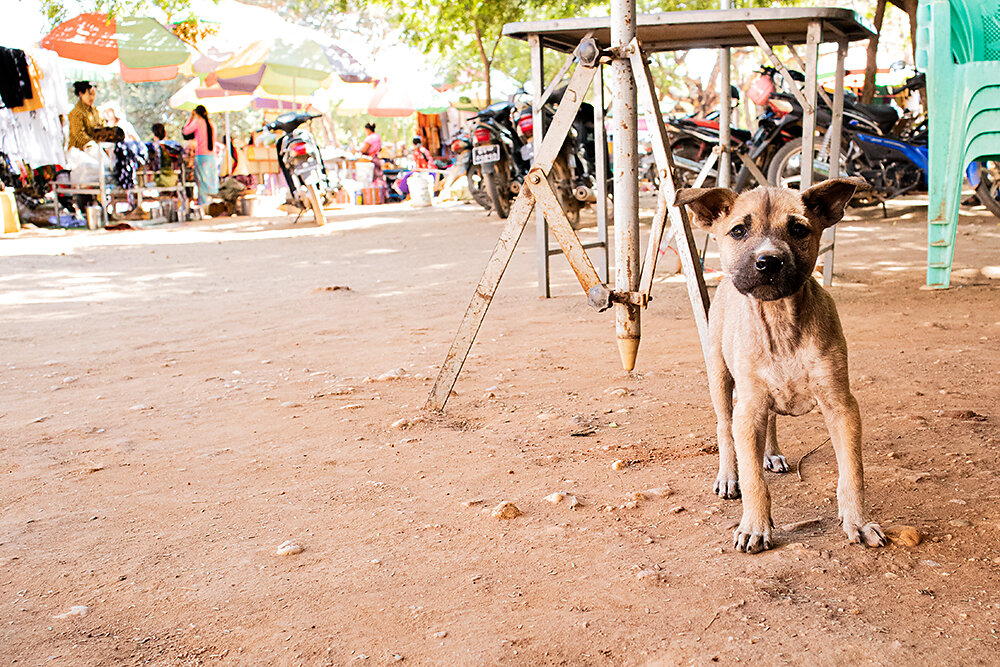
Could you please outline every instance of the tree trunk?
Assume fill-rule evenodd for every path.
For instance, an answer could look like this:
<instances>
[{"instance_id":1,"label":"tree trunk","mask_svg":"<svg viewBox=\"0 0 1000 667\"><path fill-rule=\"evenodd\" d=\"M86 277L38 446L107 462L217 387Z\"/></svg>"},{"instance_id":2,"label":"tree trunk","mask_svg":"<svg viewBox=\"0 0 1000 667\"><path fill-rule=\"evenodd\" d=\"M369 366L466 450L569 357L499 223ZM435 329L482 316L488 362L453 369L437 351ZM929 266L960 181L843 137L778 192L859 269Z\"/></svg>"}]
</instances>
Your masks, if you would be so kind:
<instances>
[{"instance_id":1,"label":"tree trunk","mask_svg":"<svg viewBox=\"0 0 1000 667\"><path fill-rule=\"evenodd\" d=\"M477 22L473 21L474 34L482 62L485 79L485 97L486 107L492 103L491 92L491 67L492 61L487 55L484 48L481 34Z\"/></svg>"},{"instance_id":2,"label":"tree trunk","mask_svg":"<svg viewBox=\"0 0 1000 667\"><path fill-rule=\"evenodd\" d=\"M873 100L875 91L875 83L877 72L877 60L876 55L886 8L886 0L877 0L876 10L874 18L875 36L870 39L868 44L864 84L861 96L861 101L867 104L871 104Z\"/></svg>"}]
</instances>

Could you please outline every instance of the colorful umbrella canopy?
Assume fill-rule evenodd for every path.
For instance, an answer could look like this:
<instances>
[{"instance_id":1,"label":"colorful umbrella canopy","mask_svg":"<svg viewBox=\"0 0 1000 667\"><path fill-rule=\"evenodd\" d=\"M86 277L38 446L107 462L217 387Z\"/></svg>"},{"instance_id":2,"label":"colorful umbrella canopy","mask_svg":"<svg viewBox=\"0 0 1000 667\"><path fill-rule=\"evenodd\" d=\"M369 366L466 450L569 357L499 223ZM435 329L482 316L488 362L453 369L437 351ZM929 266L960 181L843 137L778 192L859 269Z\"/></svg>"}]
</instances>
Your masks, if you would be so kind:
<instances>
[{"instance_id":1,"label":"colorful umbrella canopy","mask_svg":"<svg viewBox=\"0 0 1000 667\"><path fill-rule=\"evenodd\" d=\"M209 113L218 113L243 110L251 106L258 109L300 109L308 106L309 98L305 99L306 104L295 104L291 98L270 96L259 90L248 93L240 93L224 90L217 85L205 86L198 78L193 78L169 98L169 107L189 111L200 105L204 105Z\"/></svg>"},{"instance_id":2,"label":"colorful umbrella canopy","mask_svg":"<svg viewBox=\"0 0 1000 667\"><path fill-rule=\"evenodd\" d=\"M281 39L270 39L254 42L239 51L216 68L206 81L219 84L223 89L247 93L259 87L270 94L283 95L307 95L328 84L335 75L345 82L357 82L370 80L361 65L345 51L335 45L322 45L312 40L294 42Z\"/></svg>"},{"instance_id":3,"label":"colorful umbrella canopy","mask_svg":"<svg viewBox=\"0 0 1000 667\"><path fill-rule=\"evenodd\" d=\"M40 46L56 52L64 58L106 66L118 59L124 68L143 69L177 66L186 62L192 53L192 48L155 20L147 17L131 17L111 18L101 13L83 13L58 25L40 41Z\"/></svg>"},{"instance_id":4,"label":"colorful umbrella canopy","mask_svg":"<svg viewBox=\"0 0 1000 667\"><path fill-rule=\"evenodd\" d=\"M337 107L337 113L341 115L365 115L379 117L407 117L417 112L424 113L440 113L449 107L448 99L429 85L420 83L408 78L395 78L379 82L376 86L360 85L343 86L333 91L335 93L342 91L342 100Z\"/></svg>"}]
</instances>

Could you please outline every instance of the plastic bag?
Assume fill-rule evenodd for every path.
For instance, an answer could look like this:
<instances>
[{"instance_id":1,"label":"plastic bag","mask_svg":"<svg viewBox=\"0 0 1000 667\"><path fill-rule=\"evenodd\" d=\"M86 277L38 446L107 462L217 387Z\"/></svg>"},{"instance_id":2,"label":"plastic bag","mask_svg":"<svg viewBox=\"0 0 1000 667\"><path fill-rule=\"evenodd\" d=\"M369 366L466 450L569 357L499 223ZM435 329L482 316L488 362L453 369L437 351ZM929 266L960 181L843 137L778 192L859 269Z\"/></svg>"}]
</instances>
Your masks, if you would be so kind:
<instances>
[{"instance_id":1,"label":"plastic bag","mask_svg":"<svg viewBox=\"0 0 1000 667\"><path fill-rule=\"evenodd\" d=\"M70 182L75 185L82 184L91 184L98 183L100 179L100 161L98 155L99 147L94 144L88 144L84 151L74 147L70 148L67 154L67 161L66 165L70 171Z\"/></svg>"}]
</instances>

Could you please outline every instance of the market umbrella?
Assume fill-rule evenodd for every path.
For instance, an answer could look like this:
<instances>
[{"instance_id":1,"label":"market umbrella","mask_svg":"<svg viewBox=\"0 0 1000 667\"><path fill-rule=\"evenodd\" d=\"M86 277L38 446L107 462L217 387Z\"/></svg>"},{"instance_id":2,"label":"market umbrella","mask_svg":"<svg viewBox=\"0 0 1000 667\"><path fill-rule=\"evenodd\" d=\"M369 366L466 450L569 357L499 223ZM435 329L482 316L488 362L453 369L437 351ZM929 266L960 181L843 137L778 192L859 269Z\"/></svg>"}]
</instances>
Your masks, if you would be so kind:
<instances>
[{"instance_id":1,"label":"market umbrella","mask_svg":"<svg viewBox=\"0 0 1000 667\"><path fill-rule=\"evenodd\" d=\"M148 17L110 17L102 13L84 13L59 24L41 40L40 46L54 51L64 58L100 65L108 65L118 60L124 80L132 82L169 80L177 76L179 66L187 62L191 56L193 49L158 22Z\"/></svg>"},{"instance_id":2,"label":"market umbrella","mask_svg":"<svg viewBox=\"0 0 1000 667\"><path fill-rule=\"evenodd\" d=\"M336 77L345 82L357 82L371 80L360 64L340 47L331 44L323 45L313 40L290 41L279 39L257 40L236 53L216 68L206 80L227 90L248 93L259 87L268 93L278 95L290 95L309 94L326 85Z\"/></svg>"},{"instance_id":3,"label":"market umbrella","mask_svg":"<svg viewBox=\"0 0 1000 667\"><path fill-rule=\"evenodd\" d=\"M193 110L197 105L203 105L209 113L221 113L244 110L250 107L258 109L303 109L311 100L296 105L288 96L271 96L259 89L249 93L242 93L224 90L217 85L207 87L198 77L189 81L169 98L169 107L187 111Z\"/></svg>"},{"instance_id":4,"label":"market umbrella","mask_svg":"<svg viewBox=\"0 0 1000 667\"><path fill-rule=\"evenodd\" d=\"M406 117L418 112L429 114L442 112L449 107L449 103L445 97L431 86L409 78L395 77L388 80L378 82L376 86L365 85L359 86L344 86L334 92L344 89L343 98L337 108L337 113L341 115L365 115L377 117Z\"/></svg>"},{"instance_id":5,"label":"market umbrella","mask_svg":"<svg viewBox=\"0 0 1000 667\"><path fill-rule=\"evenodd\" d=\"M477 79L450 87L444 92L445 98L459 109L476 110L484 108L486 104L485 94L486 88L484 81ZM491 91L491 101L495 102L505 99L514 94L520 89L520 84L512 78L494 69L490 75Z\"/></svg>"}]
</instances>

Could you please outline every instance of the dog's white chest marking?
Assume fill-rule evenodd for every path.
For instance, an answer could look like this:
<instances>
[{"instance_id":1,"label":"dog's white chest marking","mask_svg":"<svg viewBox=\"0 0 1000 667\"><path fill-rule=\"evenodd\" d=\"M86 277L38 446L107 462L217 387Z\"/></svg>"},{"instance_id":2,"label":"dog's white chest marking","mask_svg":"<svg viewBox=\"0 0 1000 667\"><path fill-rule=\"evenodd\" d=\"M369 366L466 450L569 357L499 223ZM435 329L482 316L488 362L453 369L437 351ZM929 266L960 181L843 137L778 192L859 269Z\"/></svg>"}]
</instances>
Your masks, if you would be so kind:
<instances>
[{"instance_id":1,"label":"dog's white chest marking","mask_svg":"<svg viewBox=\"0 0 1000 667\"><path fill-rule=\"evenodd\" d=\"M789 359L783 360L776 360L760 369L760 376L767 386L773 402L772 410L780 415L799 416L808 413L816 406L816 400L811 390L808 370L803 365L797 355Z\"/></svg>"}]
</instances>

